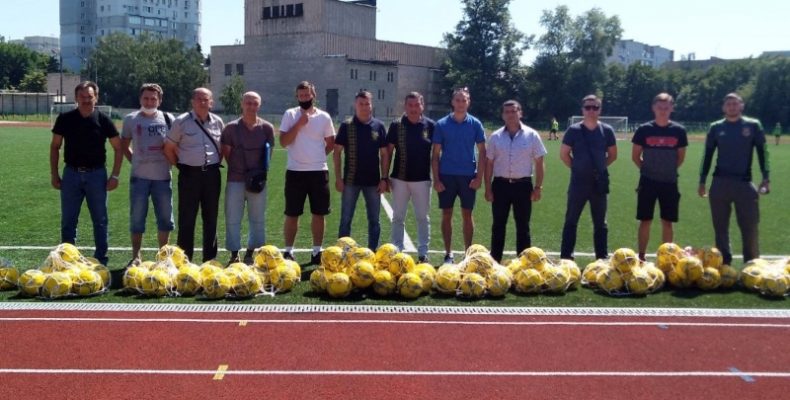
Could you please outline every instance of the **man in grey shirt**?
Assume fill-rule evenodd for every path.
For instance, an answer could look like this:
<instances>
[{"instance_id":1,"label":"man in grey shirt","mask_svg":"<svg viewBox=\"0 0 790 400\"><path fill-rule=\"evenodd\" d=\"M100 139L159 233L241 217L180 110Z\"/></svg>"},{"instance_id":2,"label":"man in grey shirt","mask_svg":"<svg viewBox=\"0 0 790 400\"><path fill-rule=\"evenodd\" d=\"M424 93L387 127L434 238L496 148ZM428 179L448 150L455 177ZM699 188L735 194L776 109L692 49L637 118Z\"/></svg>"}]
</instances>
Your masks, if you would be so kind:
<instances>
[{"instance_id":1,"label":"man in grey shirt","mask_svg":"<svg viewBox=\"0 0 790 400\"><path fill-rule=\"evenodd\" d=\"M124 118L121 143L124 155L132 165L130 184L130 230L132 246L132 259L128 265L140 264L141 258L141 245L148 209L148 200L150 196L154 208L158 231L157 239L160 248L169 242L169 233L174 229L172 209L172 195L170 166L164 154L164 141L174 117L157 109L161 104L163 92L161 87L154 83L145 83L140 90L140 99L141 109L129 114Z\"/></svg>"}]
</instances>

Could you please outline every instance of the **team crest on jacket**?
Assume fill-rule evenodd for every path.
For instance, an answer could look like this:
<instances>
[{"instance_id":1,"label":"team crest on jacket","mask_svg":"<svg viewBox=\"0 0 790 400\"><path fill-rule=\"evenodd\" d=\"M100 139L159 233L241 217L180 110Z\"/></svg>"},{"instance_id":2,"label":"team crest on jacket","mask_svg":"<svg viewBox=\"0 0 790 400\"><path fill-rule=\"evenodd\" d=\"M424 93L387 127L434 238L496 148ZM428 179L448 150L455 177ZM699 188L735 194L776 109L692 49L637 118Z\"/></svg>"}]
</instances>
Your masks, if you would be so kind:
<instances>
[{"instance_id":1,"label":"team crest on jacket","mask_svg":"<svg viewBox=\"0 0 790 400\"><path fill-rule=\"evenodd\" d=\"M422 131L423 138L427 140L429 135L428 130L423 130L423 133Z\"/></svg>"},{"instance_id":2,"label":"team crest on jacket","mask_svg":"<svg viewBox=\"0 0 790 400\"><path fill-rule=\"evenodd\" d=\"M379 133L375 131L372 131L371 133L373 142L374 141L377 141L379 137Z\"/></svg>"},{"instance_id":3,"label":"team crest on jacket","mask_svg":"<svg viewBox=\"0 0 790 400\"><path fill-rule=\"evenodd\" d=\"M751 129L748 127L744 127L742 130L742 135L743 137L747 137L751 136Z\"/></svg>"}]
</instances>

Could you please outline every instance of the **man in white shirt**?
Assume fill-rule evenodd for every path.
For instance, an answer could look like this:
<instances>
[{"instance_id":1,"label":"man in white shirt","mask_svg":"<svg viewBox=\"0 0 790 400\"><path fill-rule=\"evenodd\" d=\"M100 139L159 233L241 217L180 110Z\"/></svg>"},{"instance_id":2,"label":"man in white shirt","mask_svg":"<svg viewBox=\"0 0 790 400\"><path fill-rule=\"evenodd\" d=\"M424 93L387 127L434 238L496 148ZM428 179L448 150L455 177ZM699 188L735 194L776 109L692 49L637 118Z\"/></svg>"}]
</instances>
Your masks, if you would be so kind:
<instances>
[{"instance_id":1,"label":"man in white shirt","mask_svg":"<svg viewBox=\"0 0 790 400\"><path fill-rule=\"evenodd\" d=\"M492 204L491 255L498 262L502 261L507 220L512 206L516 225L516 254L531 246L529 224L532 207L531 202L540 200L544 175L544 157L547 152L538 133L521 122L522 110L520 103L514 100L509 100L502 105L502 117L506 125L494 132L489 138L486 151L487 165L485 172L485 199ZM533 170L535 177L534 187L532 180Z\"/></svg>"},{"instance_id":2,"label":"man in white shirt","mask_svg":"<svg viewBox=\"0 0 790 400\"><path fill-rule=\"evenodd\" d=\"M315 87L311 82L303 81L296 87L296 97L300 106L286 110L281 121L279 142L288 152L285 182L285 212L284 233L285 241L284 258L293 259L293 248L298 226L299 216L303 213L305 199L309 198L312 217L311 228L313 243L311 264L320 264L321 246L323 241L325 225L325 216L330 213L330 197L329 193L327 155L333 150L335 130L329 114L315 107L314 102L316 95Z\"/></svg>"}]
</instances>

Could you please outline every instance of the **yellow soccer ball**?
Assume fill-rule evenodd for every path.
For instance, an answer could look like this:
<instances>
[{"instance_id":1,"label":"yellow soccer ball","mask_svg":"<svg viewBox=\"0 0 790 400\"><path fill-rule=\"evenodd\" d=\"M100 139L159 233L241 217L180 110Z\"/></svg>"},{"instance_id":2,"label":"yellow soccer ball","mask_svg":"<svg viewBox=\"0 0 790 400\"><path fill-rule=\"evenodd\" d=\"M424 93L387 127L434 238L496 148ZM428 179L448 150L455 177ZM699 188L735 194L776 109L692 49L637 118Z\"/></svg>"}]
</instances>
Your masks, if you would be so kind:
<instances>
[{"instance_id":1,"label":"yellow soccer ball","mask_svg":"<svg viewBox=\"0 0 790 400\"><path fill-rule=\"evenodd\" d=\"M477 252L466 258L466 267L465 272L470 273L477 273L484 277L488 277L492 273L495 263L495 261L489 253L485 252Z\"/></svg>"},{"instance_id":2,"label":"yellow soccer ball","mask_svg":"<svg viewBox=\"0 0 790 400\"><path fill-rule=\"evenodd\" d=\"M109 287L111 283L111 275L109 269L105 266L101 264L97 263L89 263L89 268L98 273L102 280L102 283L105 288Z\"/></svg>"},{"instance_id":3,"label":"yellow soccer ball","mask_svg":"<svg viewBox=\"0 0 790 400\"><path fill-rule=\"evenodd\" d=\"M675 243L667 242L660 245L656 253L657 261L657 266L665 275L668 274L671 269L674 268L678 261L684 256L682 248Z\"/></svg>"},{"instance_id":4,"label":"yellow soccer ball","mask_svg":"<svg viewBox=\"0 0 790 400\"><path fill-rule=\"evenodd\" d=\"M611 261L611 265L618 270L621 274L628 273L634 268L639 267L639 260L637 255L635 251L629 248L618 248L613 254Z\"/></svg>"},{"instance_id":5,"label":"yellow soccer ball","mask_svg":"<svg viewBox=\"0 0 790 400\"><path fill-rule=\"evenodd\" d=\"M544 278L540 271L530 268L520 270L514 275L515 287L518 292L525 293L538 293L543 290Z\"/></svg>"},{"instance_id":6,"label":"yellow soccer ball","mask_svg":"<svg viewBox=\"0 0 790 400\"><path fill-rule=\"evenodd\" d=\"M437 272L433 288L442 294L455 294L458 288L460 282L461 274L460 270L458 268L454 268L448 265L448 266L441 266Z\"/></svg>"},{"instance_id":7,"label":"yellow soccer ball","mask_svg":"<svg viewBox=\"0 0 790 400\"><path fill-rule=\"evenodd\" d=\"M490 253L488 249L483 245L477 244L471 244L466 250L465 254L465 258L471 257L473 255L479 253Z\"/></svg>"},{"instance_id":8,"label":"yellow soccer ball","mask_svg":"<svg viewBox=\"0 0 790 400\"><path fill-rule=\"evenodd\" d=\"M336 272L330 274L327 279L326 293L333 298L340 298L347 297L351 293L353 286L349 276L342 272Z\"/></svg>"},{"instance_id":9,"label":"yellow soccer ball","mask_svg":"<svg viewBox=\"0 0 790 400\"><path fill-rule=\"evenodd\" d=\"M321 254L321 266L322 266L329 271L334 272L341 272L343 268L343 251L340 247L334 246L330 246L325 248Z\"/></svg>"},{"instance_id":10,"label":"yellow soccer ball","mask_svg":"<svg viewBox=\"0 0 790 400\"><path fill-rule=\"evenodd\" d=\"M350 278L354 286L354 287L362 289L370 287L375 281L374 275L375 267L368 261L360 261L353 265L351 269Z\"/></svg>"},{"instance_id":11,"label":"yellow soccer ball","mask_svg":"<svg viewBox=\"0 0 790 400\"><path fill-rule=\"evenodd\" d=\"M543 276L545 288L548 292L557 293L565 292L571 282L570 281L571 278L569 272L563 268L556 267L552 265L546 265L541 273Z\"/></svg>"},{"instance_id":12,"label":"yellow soccer ball","mask_svg":"<svg viewBox=\"0 0 790 400\"><path fill-rule=\"evenodd\" d=\"M790 286L790 280L783 270L775 269L766 272L762 278L762 284L760 290L761 293L766 296L777 297L781 297L786 295Z\"/></svg>"},{"instance_id":13,"label":"yellow soccer ball","mask_svg":"<svg viewBox=\"0 0 790 400\"><path fill-rule=\"evenodd\" d=\"M397 285L398 291L401 296L407 299L414 299L418 297L422 294L422 279L415 273L408 272L403 274L398 278Z\"/></svg>"},{"instance_id":14,"label":"yellow soccer ball","mask_svg":"<svg viewBox=\"0 0 790 400\"><path fill-rule=\"evenodd\" d=\"M574 288L578 288L581 283L581 271L578 266L573 260L565 259L561 259L557 266L567 272L570 277L570 284L568 289Z\"/></svg>"},{"instance_id":15,"label":"yellow soccer ball","mask_svg":"<svg viewBox=\"0 0 790 400\"><path fill-rule=\"evenodd\" d=\"M167 244L169 245L162 246L157 253L157 261L164 261L169 260L173 263L176 268L180 268L189 262L184 250L177 246Z\"/></svg>"},{"instance_id":16,"label":"yellow soccer ball","mask_svg":"<svg viewBox=\"0 0 790 400\"><path fill-rule=\"evenodd\" d=\"M6 290L11 289L16 287L19 276L19 272L14 266L9 266L0 268L0 290Z\"/></svg>"},{"instance_id":17,"label":"yellow soccer ball","mask_svg":"<svg viewBox=\"0 0 790 400\"><path fill-rule=\"evenodd\" d=\"M740 275L741 279L741 283L748 289L755 290L760 290L762 286L763 275L764 273L763 267L756 265L747 265L742 271Z\"/></svg>"},{"instance_id":18,"label":"yellow soccer ball","mask_svg":"<svg viewBox=\"0 0 790 400\"><path fill-rule=\"evenodd\" d=\"M701 277L695 281L697 287L703 290L713 290L719 287L721 281L721 277L720 273L718 269L713 267L706 267L703 269L703 273Z\"/></svg>"},{"instance_id":19,"label":"yellow soccer ball","mask_svg":"<svg viewBox=\"0 0 790 400\"><path fill-rule=\"evenodd\" d=\"M180 296L194 296L201 289L201 279L200 270L196 267L182 267L175 276L174 283L176 294Z\"/></svg>"},{"instance_id":20,"label":"yellow soccer ball","mask_svg":"<svg viewBox=\"0 0 790 400\"><path fill-rule=\"evenodd\" d=\"M242 262L235 262L237 263L232 263L226 267L225 268L226 272L230 271L234 271L239 272L252 269L252 267L247 265Z\"/></svg>"},{"instance_id":21,"label":"yellow soccer ball","mask_svg":"<svg viewBox=\"0 0 790 400\"><path fill-rule=\"evenodd\" d=\"M687 278L684 270L680 269L676 266L670 270L666 276L668 281L673 287L680 288L686 288L690 286L690 282Z\"/></svg>"},{"instance_id":22,"label":"yellow soccer ball","mask_svg":"<svg viewBox=\"0 0 790 400\"><path fill-rule=\"evenodd\" d=\"M53 272L46 277L40 289L40 295L45 298L53 299L63 297L70 294L72 283L71 277L66 272Z\"/></svg>"},{"instance_id":23,"label":"yellow soccer ball","mask_svg":"<svg viewBox=\"0 0 790 400\"><path fill-rule=\"evenodd\" d=\"M388 270L375 270L374 277L375 281L373 285L373 289L375 293L383 297L390 296L395 293L396 287L396 280Z\"/></svg>"},{"instance_id":24,"label":"yellow soccer ball","mask_svg":"<svg viewBox=\"0 0 790 400\"><path fill-rule=\"evenodd\" d=\"M132 266L126 269L123 276L123 285L125 288L139 292L142 290L142 282L149 270L141 265L142 266Z\"/></svg>"},{"instance_id":25,"label":"yellow soccer ball","mask_svg":"<svg viewBox=\"0 0 790 400\"><path fill-rule=\"evenodd\" d=\"M501 297L506 295L512 285L512 280L510 272L504 268L495 268L491 274L486 279L486 284L489 295L495 297Z\"/></svg>"},{"instance_id":26,"label":"yellow soccer ball","mask_svg":"<svg viewBox=\"0 0 790 400\"><path fill-rule=\"evenodd\" d=\"M582 272L582 285L589 287L595 287L597 284L597 276L600 271L610 268L610 265L604 260L597 260L588 264Z\"/></svg>"},{"instance_id":27,"label":"yellow soccer ball","mask_svg":"<svg viewBox=\"0 0 790 400\"><path fill-rule=\"evenodd\" d=\"M413 258L409 255L405 253L397 253L391 257L388 267L389 272L396 278L403 274L410 272L414 268L415 264Z\"/></svg>"},{"instance_id":28,"label":"yellow soccer ball","mask_svg":"<svg viewBox=\"0 0 790 400\"><path fill-rule=\"evenodd\" d=\"M72 281L72 293L73 293L79 296L88 296L102 292L104 287L101 276L96 272L90 269L83 269L79 271L77 279Z\"/></svg>"},{"instance_id":29,"label":"yellow soccer ball","mask_svg":"<svg viewBox=\"0 0 790 400\"><path fill-rule=\"evenodd\" d=\"M353 266L362 261L368 262L375 267L376 259L375 254L372 250L365 247L357 247L352 250L346 254L346 263L351 266Z\"/></svg>"},{"instance_id":30,"label":"yellow soccer ball","mask_svg":"<svg viewBox=\"0 0 790 400\"><path fill-rule=\"evenodd\" d=\"M522 269L522 267L521 262L519 258L515 258L510 261L506 264L506 266L510 272L514 275L518 270Z\"/></svg>"},{"instance_id":31,"label":"yellow soccer ball","mask_svg":"<svg viewBox=\"0 0 790 400\"><path fill-rule=\"evenodd\" d=\"M231 287L231 281L224 271L220 270L207 275L202 275L202 281L203 293L207 299L221 299L226 297Z\"/></svg>"},{"instance_id":32,"label":"yellow soccer ball","mask_svg":"<svg viewBox=\"0 0 790 400\"><path fill-rule=\"evenodd\" d=\"M466 298L470 298L474 299L481 298L485 295L486 287L486 280L482 275L475 273L465 273L461 278L458 291L457 293Z\"/></svg>"},{"instance_id":33,"label":"yellow soccer ball","mask_svg":"<svg viewBox=\"0 0 790 400\"><path fill-rule=\"evenodd\" d=\"M652 293L660 289L665 285L666 277L662 270L658 268L658 267L651 263L647 263L644 267L645 273L646 271L650 278L650 283L648 291Z\"/></svg>"},{"instance_id":34,"label":"yellow soccer ball","mask_svg":"<svg viewBox=\"0 0 790 400\"><path fill-rule=\"evenodd\" d=\"M271 270L277 267L284 259L281 252L276 246L270 245L264 245L254 250L253 255L253 262L255 267L262 270Z\"/></svg>"},{"instance_id":35,"label":"yellow soccer ball","mask_svg":"<svg viewBox=\"0 0 790 400\"><path fill-rule=\"evenodd\" d=\"M173 286L171 276L166 272L162 270L150 270L143 278L141 286L141 290L144 295L154 297L162 297L172 292Z\"/></svg>"},{"instance_id":36,"label":"yellow soccer ball","mask_svg":"<svg viewBox=\"0 0 790 400\"><path fill-rule=\"evenodd\" d=\"M326 293L327 281L328 276L329 272L327 272L325 268L319 267L311 272L310 277L310 281L311 291L315 293Z\"/></svg>"},{"instance_id":37,"label":"yellow soccer ball","mask_svg":"<svg viewBox=\"0 0 790 400\"><path fill-rule=\"evenodd\" d=\"M532 268L537 269L541 271L547 260L547 257L544 250L540 248L536 247L529 247L521 252L519 256L520 261L522 266L526 268Z\"/></svg>"},{"instance_id":38,"label":"yellow soccer ball","mask_svg":"<svg viewBox=\"0 0 790 400\"><path fill-rule=\"evenodd\" d=\"M56 247L55 251L62 260L67 263L73 263L81 260L82 256L77 247L70 243L63 243Z\"/></svg>"},{"instance_id":39,"label":"yellow soccer ball","mask_svg":"<svg viewBox=\"0 0 790 400\"><path fill-rule=\"evenodd\" d=\"M203 263L199 268L200 275L201 279L201 285L203 285L203 279L207 279L216 274L224 273L224 269L215 265L211 264Z\"/></svg>"},{"instance_id":40,"label":"yellow soccer ball","mask_svg":"<svg viewBox=\"0 0 790 400\"><path fill-rule=\"evenodd\" d=\"M683 271L687 284L693 283L700 279L704 271L704 267L700 259L696 257L690 256L686 256L688 257L681 258L676 266L676 270Z\"/></svg>"},{"instance_id":41,"label":"yellow soccer ball","mask_svg":"<svg viewBox=\"0 0 790 400\"><path fill-rule=\"evenodd\" d=\"M290 263L282 263L274 269L270 271L270 282L274 287L277 292L286 292L292 290L295 285L300 282L301 276L295 267Z\"/></svg>"},{"instance_id":42,"label":"yellow soccer ball","mask_svg":"<svg viewBox=\"0 0 790 400\"><path fill-rule=\"evenodd\" d=\"M718 269L722 266L723 262L723 256L719 249L715 247L707 247L701 250L703 266Z\"/></svg>"},{"instance_id":43,"label":"yellow soccer ball","mask_svg":"<svg viewBox=\"0 0 790 400\"><path fill-rule=\"evenodd\" d=\"M615 294L621 292L624 287L624 282L621 274L616 268L607 268L609 269L604 269L599 272L596 279L597 287L609 294Z\"/></svg>"},{"instance_id":44,"label":"yellow soccer ball","mask_svg":"<svg viewBox=\"0 0 790 400\"><path fill-rule=\"evenodd\" d=\"M30 269L20 274L18 281L18 286L21 293L27 296L35 296L39 294L39 291L46 278L46 274L39 270L35 269Z\"/></svg>"},{"instance_id":45,"label":"yellow soccer ball","mask_svg":"<svg viewBox=\"0 0 790 400\"><path fill-rule=\"evenodd\" d=\"M637 295L646 295L650 290L654 280L646 268L637 267L637 268L632 269L625 282L625 288L630 294ZM655 269L659 272L661 270Z\"/></svg>"},{"instance_id":46,"label":"yellow soccer ball","mask_svg":"<svg viewBox=\"0 0 790 400\"><path fill-rule=\"evenodd\" d=\"M399 253L398 247L390 243L386 243L379 246L375 253L375 263L377 269L388 269L392 257Z\"/></svg>"},{"instance_id":47,"label":"yellow soccer ball","mask_svg":"<svg viewBox=\"0 0 790 400\"><path fill-rule=\"evenodd\" d=\"M341 237L336 242L335 246L342 249L344 255L348 254L358 247L358 243L351 237Z\"/></svg>"},{"instance_id":48,"label":"yellow soccer ball","mask_svg":"<svg viewBox=\"0 0 790 400\"><path fill-rule=\"evenodd\" d=\"M262 291L263 286L260 278L256 272L249 268L243 270L235 271L228 276L231 278L231 293L237 297L242 298L250 297L254 296Z\"/></svg>"},{"instance_id":49,"label":"yellow soccer ball","mask_svg":"<svg viewBox=\"0 0 790 400\"><path fill-rule=\"evenodd\" d=\"M434 284L436 277L436 269L431 265L427 263L422 263L415 266L413 272L419 276L422 280L422 289L424 293L429 293Z\"/></svg>"},{"instance_id":50,"label":"yellow soccer ball","mask_svg":"<svg viewBox=\"0 0 790 400\"><path fill-rule=\"evenodd\" d=\"M734 268L730 266L725 264L720 267L719 271L721 279L720 287L726 289L732 288L739 280L739 272Z\"/></svg>"}]
</instances>

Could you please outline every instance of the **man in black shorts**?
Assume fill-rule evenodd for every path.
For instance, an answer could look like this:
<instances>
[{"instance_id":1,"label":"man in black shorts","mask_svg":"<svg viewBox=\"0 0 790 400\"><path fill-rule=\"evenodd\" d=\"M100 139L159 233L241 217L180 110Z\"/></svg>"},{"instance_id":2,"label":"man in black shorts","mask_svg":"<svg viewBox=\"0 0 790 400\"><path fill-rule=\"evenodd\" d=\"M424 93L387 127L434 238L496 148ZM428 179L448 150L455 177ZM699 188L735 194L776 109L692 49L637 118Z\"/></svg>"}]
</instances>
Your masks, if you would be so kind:
<instances>
[{"instance_id":1,"label":"man in black shorts","mask_svg":"<svg viewBox=\"0 0 790 400\"><path fill-rule=\"evenodd\" d=\"M672 96L666 93L661 93L653 98L652 107L655 119L638 127L632 139L632 160L640 170L640 178L637 190L637 211L636 218L640 221L638 233L638 251L640 260L644 262L656 200L659 204L662 229L662 242L673 242L673 223L678 221L680 194L678 188L678 169L683 162L688 144L686 128L668 119L673 110L674 100Z\"/></svg>"}]
</instances>

